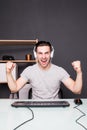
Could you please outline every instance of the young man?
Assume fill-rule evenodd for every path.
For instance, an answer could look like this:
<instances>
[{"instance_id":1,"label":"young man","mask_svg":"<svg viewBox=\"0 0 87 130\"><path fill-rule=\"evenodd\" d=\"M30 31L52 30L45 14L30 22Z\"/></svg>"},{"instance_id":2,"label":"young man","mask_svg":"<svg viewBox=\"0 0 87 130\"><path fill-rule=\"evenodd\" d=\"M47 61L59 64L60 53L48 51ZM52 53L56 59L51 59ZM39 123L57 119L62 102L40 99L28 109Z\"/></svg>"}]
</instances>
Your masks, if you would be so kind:
<instances>
[{"instance_id":1,"label":"young man","mask_svg":"<svg viewBox=\"0 0 87 130\"><path fill-rule=\"evenodd\" d=\"M58 93L60 89L60 84L61 82L70 90L74 93L79 94L81 93L82 87L82 76L81 65L80 61L76 61L72 62L72 65L74 69L76 72L76 80L74 81L66 71L61 67L55 65L51 63L51 59L53 58L54 49L49 42L41 41L39 41L36 45L34 49L34 55L36 59L37 63L33 65L26 68L25 69L21 74L19 78L15 81L13 78L11 73L13 68L14 68L15 64L11 62L8 62L6 65L6 69L8 85L11 91L12 92L16 92L18 91L29 81L32 87L32 98L35 99L57 99L58 97Z\"/></svg>"}]
</instances>

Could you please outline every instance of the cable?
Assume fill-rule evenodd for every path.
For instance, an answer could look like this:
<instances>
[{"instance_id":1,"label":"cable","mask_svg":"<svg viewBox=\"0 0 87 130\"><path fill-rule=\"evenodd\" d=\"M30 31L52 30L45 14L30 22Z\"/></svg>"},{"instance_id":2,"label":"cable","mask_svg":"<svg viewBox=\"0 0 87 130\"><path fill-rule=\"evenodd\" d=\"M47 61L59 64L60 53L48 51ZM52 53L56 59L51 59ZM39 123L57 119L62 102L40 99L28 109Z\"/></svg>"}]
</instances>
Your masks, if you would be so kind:
<instances>
[{"instance_id":1,"label":"cable","mask_svg":"<svg viewBox=\"0 0 87 130\"><path fill-rule=\"evenodd\" d=\"M19 125L15 128L12 130L16 130L23 125L28 122L34 119L34 114L32 109L28 107L28 108L32 113L32 118L28 120L25 121Z\"/></svg>"},{"instance_id":2,"label":"cable","mask_svg":"<svg viewBox=\"0 0 87 130\"><path fill-rule=\"evenodd\" d=\"M86 114L78 108L76 108L80 105L76 105L78 106L73 107L82 113L82 115L78 118L76 119L76 123L83 127L85 130L87 130L87 129L84 125L79 122L79 118L80 119L84 116L86 116Z\"/></svg>"},{"instance_id":3,"label":"cable","mask_svg":"<svg viewBox=\"0 0 87 130\"><path fill-rule=\"evenodd\" d=\"M78 108L76 108L80 105L76 105L78 106L73 107L82 113L82 115L76 119L76 123L83 127L85 130L87 130L87 129L84 125L79 122L79 121L82 117L86 116L86 114ZM28 122L34 119L34 114L32 109L28 107L28 108L32 113L32 118L28 120L27 120L19 125L15 128L12 130L16 130L23 125Z\"/></svg>"}]
</instances>

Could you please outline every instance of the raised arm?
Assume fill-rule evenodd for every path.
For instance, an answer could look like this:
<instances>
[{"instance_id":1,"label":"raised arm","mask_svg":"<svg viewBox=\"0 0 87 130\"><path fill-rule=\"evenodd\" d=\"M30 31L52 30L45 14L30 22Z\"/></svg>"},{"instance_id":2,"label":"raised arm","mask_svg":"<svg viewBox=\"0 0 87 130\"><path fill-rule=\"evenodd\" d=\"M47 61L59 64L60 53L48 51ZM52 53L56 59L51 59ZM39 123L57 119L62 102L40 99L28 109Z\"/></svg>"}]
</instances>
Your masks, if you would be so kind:
<instances>
[{"instance_id":1,"label":"raised arm","mask_svg":"<svg viewBox=\"0 0 87 130\"><path fill-rule=\"evenodd\" d=\"M8 86L11 91L12 92L16 92L22 87L23 87L26 82L21 76L19 79L15 80L14 79L12 75L12 71L14 68L16 64L9 61L9 62L6 63L6 74L7 78Z\"/></svg>"},{"instance_id":2,"label":"raised arm","mask_svg":"<svg viewBox=\"0 0 87 130\"><path fill-rule=\"evenodd\" d=\"M76 72L76 80L75 81L71 78L68 79L63 82L65 86L73 92L73 93L80 94L82 89L82 76L81 63L80 61L76 61L72 62L72 65L73 67Z\"/></svg>"}]
</instances>

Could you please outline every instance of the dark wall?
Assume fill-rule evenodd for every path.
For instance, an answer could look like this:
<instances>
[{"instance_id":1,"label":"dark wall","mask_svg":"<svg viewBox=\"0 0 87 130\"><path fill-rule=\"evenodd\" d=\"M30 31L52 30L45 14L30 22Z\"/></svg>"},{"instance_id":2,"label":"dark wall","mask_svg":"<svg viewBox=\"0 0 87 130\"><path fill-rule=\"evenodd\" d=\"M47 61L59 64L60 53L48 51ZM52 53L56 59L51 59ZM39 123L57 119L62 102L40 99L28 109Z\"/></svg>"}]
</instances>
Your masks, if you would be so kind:
<instances>
[{"instance_id":1,"label":"dark wall","mask_svg":"<svg viewBox=\"0 0 87 130\"><path fill-rule=\"evenodd\" d=\"M54 1L46 0L0 0L0 39L34 39L38 38L40 40L46 40L51 42L55 49L55 53L53 61L56 64L63 67L70 73L71 77L75 79L75 73L70 63L74 60L81 60L82 65L83 77L83 88L82 93L80 96L86 98L87 96L87 90L86 92L87 84L87 55L86 57L87 51L86 52L87 46L87 0L52 0ZM63 94L65 98L71 98L77 96L78 96L73 94L63 86ZM5 50L6 48L6 52L1 50L3 49L0 46L1 54L1 58L3 54L1 53L8 53L7 48L8 47L4 47ZM20 58L24 56L22 52L23 51L19 51L21 52ZM15 56L15 48L13 52ZM0 91L0 92L2 96L2 91Z\"/></svg>"}]
</instances>

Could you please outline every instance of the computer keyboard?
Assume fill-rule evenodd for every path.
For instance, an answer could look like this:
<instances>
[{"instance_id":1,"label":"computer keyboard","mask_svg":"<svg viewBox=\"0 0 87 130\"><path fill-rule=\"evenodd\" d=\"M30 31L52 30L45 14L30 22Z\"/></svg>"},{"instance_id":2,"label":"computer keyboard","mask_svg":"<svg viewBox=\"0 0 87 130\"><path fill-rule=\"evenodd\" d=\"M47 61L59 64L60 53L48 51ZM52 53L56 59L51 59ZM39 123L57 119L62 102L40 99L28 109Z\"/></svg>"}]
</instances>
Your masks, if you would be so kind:
<instances>
[{"instance_id":1,"label":"computer keyboard","mask_svg":"<svg viewBox=\"0 0 87 130\"><path fill-rule=\"evenodd\" d=\"M16 101L11 104L11 106L16 107L66 107L70 106L69 102L67 101L54 101L56 100L52 101L34 101L30 100L32 101Z\"/></svg>"}]
</instances>

